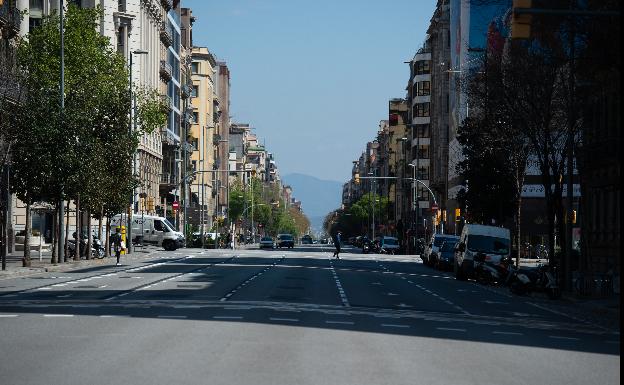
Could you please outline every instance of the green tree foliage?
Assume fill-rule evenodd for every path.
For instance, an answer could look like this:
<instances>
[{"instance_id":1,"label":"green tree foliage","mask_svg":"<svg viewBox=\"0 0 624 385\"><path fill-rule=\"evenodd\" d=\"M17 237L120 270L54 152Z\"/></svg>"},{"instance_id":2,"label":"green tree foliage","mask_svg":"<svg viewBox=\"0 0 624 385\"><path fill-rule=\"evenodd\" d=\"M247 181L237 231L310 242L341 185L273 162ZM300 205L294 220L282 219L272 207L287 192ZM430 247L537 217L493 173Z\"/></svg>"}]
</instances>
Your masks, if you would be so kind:
<instances>
[{"instance_id":1,"label":"green tree foliage","mask_svg":"<svg viewBox=\"0 0 624 385\"><path fill-rule=\"evenodd\" d=\"M105 215L109 217L125 210L133 187L138 186L138 180L132 175L131 160L137 148L139 136L145 131L149 132L165 122L159 98L151 91L138 92L138 107L137 119L143 131L130 132L130 97L128 69L123 57L114 51L108 38L99 34L97 27L101 14L101 9L83 9L70 5L65 16L65 55L64 110L60 109L59 81L60 77L60 42L59 17L55 14L45 19L40 27L33 29L18 47L18 64L26 94L24 103L17 107L16 142L13 150L16 160L13 169L12 188L20 199L26 202L45 200L55 202L80 196L82 207L97 213L103 206Z\"/></svg>"}]
</instances>

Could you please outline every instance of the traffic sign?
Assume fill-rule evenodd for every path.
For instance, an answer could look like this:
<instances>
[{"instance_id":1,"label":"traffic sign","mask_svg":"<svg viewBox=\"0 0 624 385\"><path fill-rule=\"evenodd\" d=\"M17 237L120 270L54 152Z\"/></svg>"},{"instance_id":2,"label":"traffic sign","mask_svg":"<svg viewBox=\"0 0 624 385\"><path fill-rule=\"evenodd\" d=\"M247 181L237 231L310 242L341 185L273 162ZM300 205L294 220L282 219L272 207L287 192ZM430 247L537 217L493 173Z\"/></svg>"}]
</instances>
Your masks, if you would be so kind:
<instances>
[{"instance_id":1,"label":"traffic sign","mask_svg":"<svg viewBox=\"0 0 624 385\"><path fill-rule=\"evenodd\" d=\"M434 213L435 212L439 209L439 207L435 202L434 204L432 204L431 209Z\"/></svg>"},{"instance_id":2,"label":"traffic sign","mask_svg":"<svg viewBox=\"0 0 624 385\"><path fill-rule=\"evenodd\" d=\"M177 211L179 207L179 203L176 201L175 200L172 204L173 211L174 210L176 210Z\"/></svg>"}]
</instances>

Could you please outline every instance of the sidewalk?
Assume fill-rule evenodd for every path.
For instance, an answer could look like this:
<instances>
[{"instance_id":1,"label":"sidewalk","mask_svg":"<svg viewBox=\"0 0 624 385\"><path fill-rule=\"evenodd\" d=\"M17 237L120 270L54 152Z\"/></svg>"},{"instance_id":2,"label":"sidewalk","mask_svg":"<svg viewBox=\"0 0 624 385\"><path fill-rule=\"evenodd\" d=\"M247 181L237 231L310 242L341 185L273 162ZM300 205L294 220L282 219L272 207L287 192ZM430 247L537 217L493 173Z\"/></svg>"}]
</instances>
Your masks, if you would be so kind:
<instances>
[{"instance_id":1,"label":"sidewalk","mask_svg":"<svg viewBox=\"0 0 624 385\"><path fill-rule=\"evenodd\" d=\"M116 262L114 255L108 258L86 260L82 259L75 261L71 259L63 263L51 264L51 251L42 251L40 261L38 251L31 251L31 267L22 267L23 251L18 251L7 255L7 270L0 270L0 279L32 275L45 272L57 272L66 271L83 268L96 265L114 265ZM147 246L143 248L137 246L134 251L134 256L145 257L158 250L162 250L162 248ZM122 255L122 260L125 258Z\"/></svg>"}]
</instances>

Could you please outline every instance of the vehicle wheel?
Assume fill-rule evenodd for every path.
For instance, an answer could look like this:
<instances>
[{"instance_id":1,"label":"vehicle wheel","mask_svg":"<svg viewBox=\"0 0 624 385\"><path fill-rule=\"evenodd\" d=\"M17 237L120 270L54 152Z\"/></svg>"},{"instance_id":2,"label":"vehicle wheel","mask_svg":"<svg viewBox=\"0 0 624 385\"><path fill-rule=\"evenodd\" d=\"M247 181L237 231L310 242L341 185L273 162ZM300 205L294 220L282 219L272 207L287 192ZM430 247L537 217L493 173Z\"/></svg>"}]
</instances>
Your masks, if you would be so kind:
<instances>
[{"instance_id":1,"label":"vehicle wheel","mask_svg":"<svg viewBox=\"0 0 624 385\"><path fill-rule=\"evenodd\" d=\"M456 280L464 281L467 280L467 277L465 273L461 267L456 264L455 265L455 276Z\"/></svg>"},{"instance_id":2,"label":"vehicle wheel","mask_svg":"<svg viewBox=\"0 0 624 385\"><path fill-rule=\"evenodd\" d=\"M172 241L165 241L167 242L163 242L163 248L167 251L171 251L175 250L175 247Z\"/></svg>"}]
</instances>

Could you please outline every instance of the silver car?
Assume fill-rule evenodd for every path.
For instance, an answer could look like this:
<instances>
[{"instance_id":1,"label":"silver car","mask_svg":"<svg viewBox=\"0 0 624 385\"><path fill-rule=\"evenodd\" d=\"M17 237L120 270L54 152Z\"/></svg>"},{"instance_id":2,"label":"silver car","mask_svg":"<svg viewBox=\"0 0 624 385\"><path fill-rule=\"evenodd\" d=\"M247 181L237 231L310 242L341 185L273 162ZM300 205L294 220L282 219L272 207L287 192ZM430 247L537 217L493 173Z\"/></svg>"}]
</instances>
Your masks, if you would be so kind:
<instances>
[{"instance_id":1,"label":"silver car","mask_svg":"<svg viewBox=\"0 0 624 385\"><path fill-rule=\"evenodd\" d=\"M259 248L262 249L266 248L269 249L274 249L275 247L275 243L272 237L262 237L259 244Z\"/></svg>"}]
</instances>

